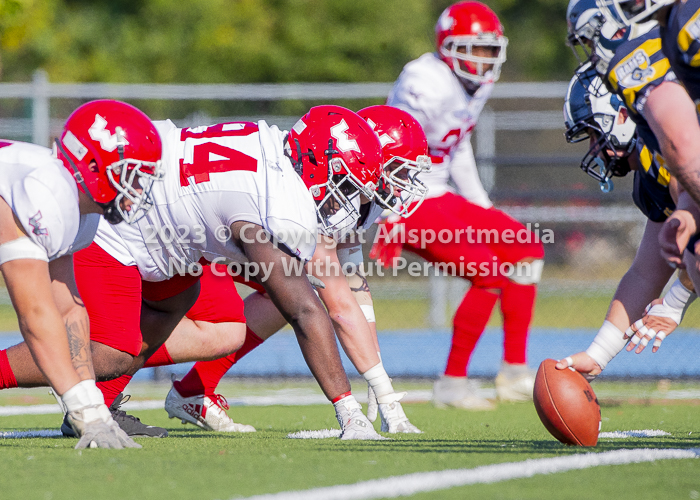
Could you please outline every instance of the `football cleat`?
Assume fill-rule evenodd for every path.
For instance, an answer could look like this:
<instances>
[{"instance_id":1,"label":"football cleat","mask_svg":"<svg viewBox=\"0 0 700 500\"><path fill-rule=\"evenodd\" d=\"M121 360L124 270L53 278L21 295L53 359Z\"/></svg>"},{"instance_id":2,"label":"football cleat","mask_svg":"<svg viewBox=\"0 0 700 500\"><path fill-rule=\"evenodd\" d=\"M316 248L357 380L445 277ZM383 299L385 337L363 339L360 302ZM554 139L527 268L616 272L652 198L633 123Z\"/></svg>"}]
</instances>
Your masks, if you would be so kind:
<instances>
[{"instance_id":1,"label":"football cleat","mask_svg":"<svg viewBox=\"0 0 700 500\"><path fill-rule=\"evenodd\" d=\"M388 439L377 433L371 423L362 412L361 405L352 397L348 397L334 404L337 419L341 428L342 433L340 437L341 440L384 440Z\"/></svg>"},{"instance_id":2,"label":"football cleat","mask_svg":"<svg viewBox=\"0 0 700 500\"><path fill-rule=\"evenodd\" d=\"M411 423L403 410L402 406L399 401L408 393L405 392L389 395L396 400L389 403L379 403L379 412L381 419L381 432L394 433L421 433L423 432Z\"/></svg>"},{"instance_id":3,"label":"football cleat","mask_svg":"<svg viewBox=\"0 0 700 500\"><path fill-rule=\"evenodd\" d=\"M206 430L218 432L254 432L257 430L252 426L234 422L225 411L230 408L224 396L220 395L207 396L201 395L186 397L181 396L173 386L165 399L165 409L168 413L169 418L179 418L183 424L190 423Z\"/></svg>"},{"instance_id":4,"label":"football cleat","mask_svg":"<svg viewBox=\"0 0 700 500\"><path fill-rule=\"evenodd\" d=\"M532 401L535 379L535 373L524 364L510 364L503 362L502 366L495 380L497 394L499 401L523 402L528 401Z\"/></svg>"},{"instance_id":5,"label":"football cleat","mask_svg":"<svg viewBox=\"0 0 700 500\"><path fill-rule=\"evenodd\" d=\"M438 408L452 407L467 410L482 411L493 410L496 408L495 404L478 394L479 384L464 377L457 377L443 376L434 383L433 394L433 403Z\"/></svg>"},{"instance_id":6,"label":"football cleat","mask_svg":"<svg viewBox=\"0 0 700 500\"><path fill-rule=\"evenodd\" d=\"M112 418L117 424L128 436L141 437L153 437L160 438L169 436L166 429L155 426L146 425L141 422L139 418L133 416L120 409L121 405L127 402L131 396L119 394L109 408ZM61 431L64 436L71 437L78 437L70 424L66 415L61 426Z\"/></svg>"}]
</instances>

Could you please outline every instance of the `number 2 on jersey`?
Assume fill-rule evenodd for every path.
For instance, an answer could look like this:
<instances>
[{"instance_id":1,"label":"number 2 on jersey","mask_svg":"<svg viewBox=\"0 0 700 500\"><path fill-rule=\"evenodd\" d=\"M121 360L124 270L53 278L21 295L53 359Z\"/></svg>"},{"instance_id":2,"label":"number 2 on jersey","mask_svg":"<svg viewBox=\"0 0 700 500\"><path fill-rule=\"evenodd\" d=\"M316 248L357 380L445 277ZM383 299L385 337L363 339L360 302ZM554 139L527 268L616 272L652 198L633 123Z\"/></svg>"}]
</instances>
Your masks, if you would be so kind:
<instances>
[{"instance_id":1,"label":"number 2 on jersey","mask_svg":"<svg viewBox=\"0 0 700 500\"><path fill-rule=\"evenodd\" d=\"M193 146L193 160L191 164L186 163L180 159L180 181L182 186L190 185L189 178L194 177L194 184L210 181L210 174L216 172L239 171L257 172L257 159L247 155L237 150L215 142L202 142ZM232 136L245 136L257 132L258 128L253 124L246 124L242 127L231 128L227 130L221 128L226 125L244 125L242 124L219 124L199 131L194 131L190 129L183 130L181 136L183 140L189 138L222 138Z\"/></svg>"}]
</instances>

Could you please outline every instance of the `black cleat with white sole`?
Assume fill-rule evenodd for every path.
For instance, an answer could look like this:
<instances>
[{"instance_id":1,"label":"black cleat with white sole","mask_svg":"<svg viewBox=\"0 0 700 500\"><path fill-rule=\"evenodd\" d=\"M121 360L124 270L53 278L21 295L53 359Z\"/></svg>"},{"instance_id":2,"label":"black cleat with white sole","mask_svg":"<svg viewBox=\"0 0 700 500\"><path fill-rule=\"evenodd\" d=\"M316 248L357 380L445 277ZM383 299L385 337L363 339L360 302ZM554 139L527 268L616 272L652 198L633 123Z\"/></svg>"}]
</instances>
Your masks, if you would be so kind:
<instances>
[{"instance_id":1,"label":"black cleat with white sole","mask_svg":"<svg viewBox=\"0 0 700 500\"><path fill-rule=\"evenodd\" d=\"M138 418L128 414L124 411L119 409L121 405L127 401L130 397L119 394L115 399L109 409L114 420L127 435L133 437L153 437L160 438L168 436L168 431L163 428L143 424ZM77 436L65 417L61 426L61 431L64 436L71 437L77 437Z\"/></svg>"}]
</instances>

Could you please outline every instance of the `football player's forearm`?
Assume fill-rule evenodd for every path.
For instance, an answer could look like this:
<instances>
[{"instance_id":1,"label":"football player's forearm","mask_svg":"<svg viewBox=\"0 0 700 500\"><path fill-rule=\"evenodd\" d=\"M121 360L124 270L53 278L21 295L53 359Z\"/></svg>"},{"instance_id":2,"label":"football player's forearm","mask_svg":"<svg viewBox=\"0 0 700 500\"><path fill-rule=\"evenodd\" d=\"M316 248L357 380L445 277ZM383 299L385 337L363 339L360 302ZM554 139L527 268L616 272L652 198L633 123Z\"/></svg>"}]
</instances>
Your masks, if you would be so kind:
<instances>
[{"instance_id":1,"label":"football player's forearm","mask_svg":"<svg viewBox=\"0 0 700 500\"><path fill-rule=\"evenodd\" d=\"M320 298L325 304L339 340L345 352L359 373L363 373L379 363L379 359L367 320L358 299L367 301L353 293L350 281L366 290L365 295L369 296L369 289L366 285L366 280L354 275L351 280L344 276L326 278L327 284L326 288L318 291Z\"/></svg>"},{"instance_id":2,"label":"football player's forearm","mask_svg":"<svg viewBox=\"0 0 700 500\"><path fill-rule=\"evenodd\" d=\"M322 306L318 303L300 308L290 322L294 330L303 355L310 370L327 398L331 400L351 390L347 376L343 368L335 339L335 335L329 318Z\"/></svg>"},{"instance_id":3,"label":"football player's forearm","mask_svg":"<svg viewBox=\"0 0 700 500\"><path fill-rule=\"evenodd\" d=\"M376 347L372 337L372 333L366 320L358 306L355 311L348 311L348 315L338 314L330 314L336 333L344 351L359 373L363 373L375 366L380 362Z\"/></svg>"},{"instance_id":4,"label":"football player's forearm","mask_svg":"<svg viewBox=\"0 0 700 500\"><path fill-rule=\"evenodd\" d=\"M688 157L684 154L673 154L667 161L673 170L676 177L680 183L696 204L700 204L700 156L694 157ZM700 148L693 146L693 150L692 154L696 154L700 155ZM696 222L700 228L700 220L694 212Z\"/></svg>"},{"instance_id":5,"label":"football player's forearm","mask_svg":"<svg viewBox=\"0 0 700 500\"><path fill-rule=\"evenodd\" d=\"M315 294L305 275L300 276L279 274L283 265L278 261L273 268L273 273L263 285L276 308L293 328L302 353L309 368L324 393L330 400L350 390L349 382L342 366L331 321L319 298Z\"/></svg>"},{"instance_id":6,"label":"football player's forearm","mask_svg":"<svg viewBox=\"0 0 700 500\"><path fill-rule=\"evenodd\" d=\"M624 331L629 327L632 322L642 317L645 307L653 300L659 297L668 279L655 282L644 276L632 271L628 271L621 281L605 318L621 330ZM669 278L673 270L669 268L671 272Z\"/></svg>"},{"instance_id":7,"label":"football player's forearm","mask_svg":"<svg viewBox=\"0 0 700 500\"><path fill-rule=\"evenodd\" d=\"M682 268L679 272L678 278L683 286L687 289L692 292L695 292L695 288L689 275L687 270Z\"/></svg>"},{"instance_id":8,"label":"football player's forearm","mask_svg":"<svg viewBox=\"0 0 700 500\"><path fill-rule=\"evenodd\" d=\"M88 315L84 306L76 305L66 314L65 312L63 317L68 340L70 354L73 365L81 380L95 379L95 375L92 360L90 345L90 336Z\"/></svg>"},{"instance_id":9,"label":"football player's forearm","mask_svg":"<svg viewBox=\"0 0 700 500\"><path fill-rule=\"evenodd\" d=\"M61 317L55 309L48 306L37 306L29 314L18 312L19 327L28 348L36 365L50 385L61 395L81 381L73 366L65 329Z\"/></svg>"},{"instance_id":10,"label":"football player's forearm","mask_svg":"<svg viewBox=\"0 0 700 500\"><path fill-rule=\"evenodd\" d=\"M51 280L51 290L56 307L62 316L66 329L70 353L74 368L82 380L95 379L90 346L90 337L88 313L80 296L75 281L72 255L68 255L49 262L49 272Z\"/></svg>"},{"instance_id":11,"label":"football player's forearm","mask_svg":"<svg viewBox=\"0 0 700 500\"><path fill-rule=\"evenodd\" d=\"M62 317L53 301L47 263L37 260L22 259L8 262L2 265L2 272L18 317L20 330L38 368L56 391L60 395L81 381L72 364L66 332Z\"/></svg>"},{"instance_id":12,"label":"football player's forearm","mask_svg":"<svg viewBox=\"0 0 700 500\"><path fill-rule=\"evenodd\" d=\"M647 221L644 233L632 264L621 280L616 291L606 319L624 332L631 323L642 317L645 308L650 302L658 297L673 273L673 269L667 266L659 251L658 236L664 224L659 222Z\"/></svg>"}]
</instances>

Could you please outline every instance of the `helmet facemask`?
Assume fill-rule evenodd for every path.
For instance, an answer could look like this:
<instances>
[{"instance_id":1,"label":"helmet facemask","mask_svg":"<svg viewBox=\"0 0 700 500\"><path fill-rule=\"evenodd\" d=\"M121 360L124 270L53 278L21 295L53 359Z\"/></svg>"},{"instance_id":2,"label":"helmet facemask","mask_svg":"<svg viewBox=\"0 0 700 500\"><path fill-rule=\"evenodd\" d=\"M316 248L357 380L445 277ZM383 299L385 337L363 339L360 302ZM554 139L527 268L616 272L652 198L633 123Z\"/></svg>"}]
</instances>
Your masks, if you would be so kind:
<instances>
[{"instance_id":1,"label":"helmet facemask","mask_svg":"<svg viewBox=\"0 0 700 500\"><path fill-rule=\"evenodd\" d=\"M630 27L636 24L640 24L650 20L655 12L666 6L672 5L676 0L597 0L598 6L605 12L606 16L620 27Z\"/></svg>"},{"instance_id":2,"label":"helmet facemask","mask_svg":"<svg viewBox=\"0 0 700 500\"><path fill-rule=\"evenodd\" d=\"M635 135L636 127L619 98L614 94L607 92L601 83L601 79L592 68L589 66L578 71L572 79L568 89L564 109L566 127L565 138L569 143L577 143L586 140L591 140L590 148L582 160L580 166L583 171L600 183L602 189L605 193L613 189L612 176L624 176L630 171L629 156L635 148L636 142Z\"/></svg>"},{"instance_id":3,"label":"helmet facemask","mask_svg":"<svg viewBox=\"0 0 700 500\"><path fill-rule=\"evenodd\" d=\"M402 217L407 217L414 213L422 203L428 192L428 188L417 177L420 172L429 172L431 168L431 161L428 155L418 155L415 161L396 156L387 161L384 165L381 184L381 188L376 191L375 198L379 205Z\"/></svg>"},{"instance_id":4,"label":"helmet facemask","mask_svg":"<svg viewBox=\"0 0 700 500\"><path fill-rule=\"evenodd\" d=\"M440 55L452 62L451 66L456 75L461 78L480 85L484 83L497 81L500 75L501 65L506 61L506 49L508 42L508 38L490 33L483 33L478 35L456 36L446 37L440 49ZM495 55L490 57L473 54L473 47L482 47L491 48ZM466 69L461 67L463 62ZM484 68L490 65L489 69Z\"/></svg>"},{"instance_id":5,"label":"helmet facemask","mask_svg":"<svg viewBox=\"0 0 700 500\"><path fill-rule=\"evenodd\" d=\"M60 151L73 171L73 176L76 182L89 197L103 209L103 215L106 221L114 225L118 224L123 221L132 224L144 217L153 205L151 192L155 181L162 180L165 174L160 160L154 162L123 158L124 154L124 148L123 144L118 145L119 160L106 167L105 173L111 187L117 191L115 198L105 203L96 201L74 161L66 152L61 142L57 138L54 143L56 152ZM99 169L94 159L89 168ZM130 201L130 205L121 206L124 199Z\"/></svg>"},{"instance_id":6,"label":"helmet facemask","mask_svg":"<svg viewBox=\"0 0 700 500\"><path fill-rule=\"evenodd\" d=\"M593 49L594 41L599 34L601 28L605 22L604 16L601 12L597 12L589 17L587 21L581 25L576 27L569 26L569 32L567 36L567 44L571 49L581 66L592 59L593 55Z\"/></svg>"},{"instance_id":7,"label":"helmet facemask","mask_svg":"<svg viewBox=\"0 0 700 500\"><path fill-rule=\"evenodd\" d=\"M122 159L106 167L107 177L111 185L118 193L114 200L110 203L125 222L132 224L144 217L153 206L153 201L151 193L155 182L163 178L164 172L161 166L161 161L149 162L132 159ZM123 200L128 200L130 204L122 208ZM123 149L118 152L123 157Z\"/></svg>"},{"instance_id":8,"label":"helmet facemask","mask_svg":"<svg viewBox=\"0 0 700 500\"><path fill-rule=\"evenodd\" d=\"M332 155L339 153L332 148L332 140L329 140L329 149L325 152L328 159L328 177L327 182L310 186L309 190L316 201L316 208L319 225L322 232L327 235L331 235L356 224L360 218L359 207L361 203L361 195L370 201L374 198L376 186L371 183L363 185L347 166L342 157Z\"/></svg>"},{"instance_id":9,"label":"helmet facemask","mask_svg":"<svg viewBox=\"0 0 700 500\"><path fill-rule=\"evenodd\" d=\"M603 192L611 192L613 187L612 177L623 177L629 173L630 169L628 158L634 147L636 140L632 140L626 148L622 148L611 134L603 132L601 128L589 123L587 128L588 132L586 137L581 138L577 141L569 141L574 142L592 138L590 148L582 160L580 168L599 183Z\"/></svg>"}]
</instances>

